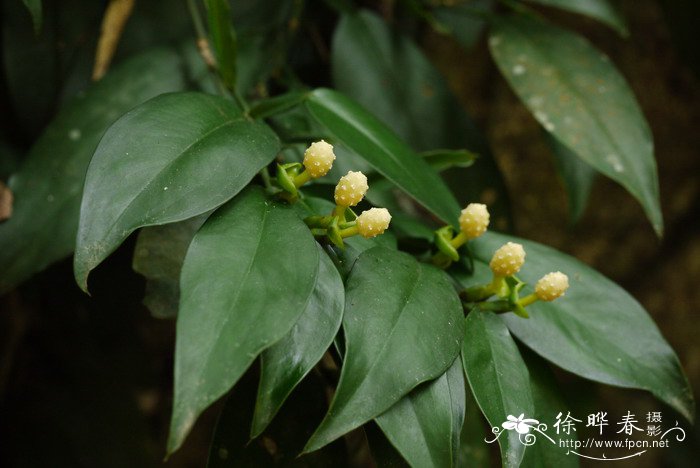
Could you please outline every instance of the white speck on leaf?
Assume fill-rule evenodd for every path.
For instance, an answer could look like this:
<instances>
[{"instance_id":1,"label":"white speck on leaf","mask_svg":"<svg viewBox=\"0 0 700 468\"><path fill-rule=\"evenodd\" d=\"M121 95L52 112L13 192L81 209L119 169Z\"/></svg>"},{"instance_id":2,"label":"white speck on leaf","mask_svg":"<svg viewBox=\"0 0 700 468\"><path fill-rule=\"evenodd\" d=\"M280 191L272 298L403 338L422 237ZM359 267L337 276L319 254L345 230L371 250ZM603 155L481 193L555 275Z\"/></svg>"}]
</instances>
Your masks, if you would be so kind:
<instances>
[{"instance_id":1,"label":"white speck on leaf","mask_svg":"<svg viewBox=\"0 0 700 468\"><path fill-rule=\"evenodd\" d=\"M76 141L80 139L81 137L81 132L79 129L75 128L73 129L71 129L68 135L70 140L72 141Z\"/></svg>"},{"instance_id":2,"label":"white speck on leaf","mask_svg":"<svg viewBox=\"0 0 700 468\"><path fill-rule=\"evenodd\" d=\"M533 107L537 107L541 106L544 102L544 98L541 96L536 95L529 98L528 103Z\"/></svg>"},{"instance_id":3,"label":"white speck on leaf","mask_svg":"<svg viewBox=\"0 0 700 468\"><path fill-rule=\"evenodd\" d=\"M521 64L516 64L512 69L512 73L517 76L523 75L526 71L526 70L525 66Z\"/></svg>"},{"instance_id":4,"label":"white speck on leaf","mask_svg":"<svg viewBox=\"0 0 700 468\"><path fill-rule=\"evenodd\" d=\"M624 167L618 156L615 154L610 154L606 156L606 161L612 165L614 171L619 173L624 171Z\"/></svg>"},{"instance_id":5,"label":"white speck on leaf","mask_svg":"<svg viewBox=\"0 0 700 468\"><path fill-rule=\"evenodd\" d=\"M169 190L168 189L168 187L166 186L162 189L165 191Z\"/></svg>"}]
</instances>

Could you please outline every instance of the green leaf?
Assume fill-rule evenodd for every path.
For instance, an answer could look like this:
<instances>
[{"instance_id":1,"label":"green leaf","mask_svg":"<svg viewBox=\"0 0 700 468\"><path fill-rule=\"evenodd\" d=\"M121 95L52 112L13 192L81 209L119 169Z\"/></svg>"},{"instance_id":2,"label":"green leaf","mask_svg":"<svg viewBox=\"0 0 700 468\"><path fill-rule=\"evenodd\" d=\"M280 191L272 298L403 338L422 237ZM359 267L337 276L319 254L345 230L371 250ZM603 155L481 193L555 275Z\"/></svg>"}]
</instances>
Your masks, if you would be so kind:
<instances>
[{"instance_id":1,"label":"green leaf","mask_svg":"<svg viewBox=\"0 0 700 468\"><path fill-rule=\"evenodd\" d=\"M454 168L444 172L442 178L460 202L480 200L485 190L497 194L496 199L489 202L492 215L508 215L508 198L504 185L486 142L473 122L449 88L446 80L411 39L390 29L387 23L374 13L362 11L358 14L343 16L333 38L331 60L334 83L338 89L355 100L392 129L416 151L429 151L438 148L467 149L482 156L470 169Z\"/></svg>"},{"instance_id":2,"label":"green leaf","mask_svg":"<svg viewBox=\"0 0 700 468\"><path fill-rule=\"evenodd\" d=\"M230 389L261 352L284 337L298 320L312 296L319 266L319 251L309 230L290 207L282 206L268 200L262 190L253 187L216 211L196 234L186 255L181 274L181 301L177 324L173 412L167 453L173 453L181 444L200 413Z\"/></svg>"},{"instance_id":3,"label":"green leaf","mask_svg":"<svg viewBox=\"0 0 700 468\"><path fill-rule=\"evenodd\" d=\"M319 245L319 266L313 293L297 322L285 337L263 352L261 359L261 376L251 434L253 438L260 435L273 418L291 392L322 357L331 344L341 325L345 299L345 293L342 280L332 261Z\"/></svg>"},{"instance_id":4,"label":"green leaf","mask_svg":"<svg viewBox=\"0 0 700 468\"><path fill-rule=\"evenodd\" d=\"M492 427L496 427L503 433L498 437L504 466L542 466L575 467L579 465L577 456L567 454L568 450L559 446L559 440L576 439L576 434L555 434L550 423L560 411L566 414L567 406L559 392L556 381L544 361L530 352L522 355L501 318L495 314L474 309L467 317L467 333L463 346L463 359L468 379L477 402ZM501 425L509 415L517 417L522 414L525 418L538 420L546 426L536 425L544 434L532 429L531 436L520 435L514 430L506 431ZM535 443L528 446L522 443L534 436ZM487 440L493 440L498 433L488 435Z\"/></svg>"},{"instance_id":5,"label":"green leaf","mask_svg":"<svg viewBox=\"0 0 700 468\"><path fill-rule=\"evenodd\" d=\"M491 446L485 442L487 434L485 428L485 421L475 400L470 388L466 387L466 416L465 421L461 430L459 452L456 467L488 467L493 465L490 462Z\"/></svg>"},{"instance_id":6,"label":"green leaf","mask_svg":"<svg viewBox=\"0 0 700 468\"><path fill-rule=\"evenodd\" d=\"M257 101L250 109L250 113L251 117L258 119L266 118L286 111L295 107L303 102L306 97L306 93L293 91L270 98Z\"/></svg>"},{"instance_id":7,"label":"green leaf","mask_svg":"<svg viewBox=\"0 0 700 468\"><path fill-rule=\"evenodd\" d=\"M357 259L346 283L346 298L343 326L346 343L346 353L337 390L327 415L305 448L307 453L319 448L384 412L420 383L437 377L445 372L459 352L462 335L462 308L452 285L444 272L417 261L410 255L394 250L378 247L366 251Z\"/></svg>"},{"instance_id":8,"label":"green leaf","mask_svg":"<svg viewBox=\"0 0 700 468\"><path fill-rule=\"evenodd\" d=\"M584 15L597 20L613 29L621 35L625 37L630 35L624 18L616 8L607 0L527 0L527 1L557 8Z\"/></svg>"},{"instance_id":9,"label":"green leaf","mask_svg":"<svg viewBox=\"0 0 700 468\"><path fill-rule=\"evenodd\" d=\"M429 210L445 221L454 221L459 211L459 206L447 187L432 168L381 122L354 101L340 93L329 89L317 89L310 93L306 105L312 115L346 146L369 162L377 171L386 177Z\"/></svg>"},{"instance_id":10,"label":"green leaf","mask_svg":"<svg viewBox=\"0 0 700 468\"><path fill-rule=\"evenodd\" d=\"M288 50L291 46L296 32L289 27L292 21L299 19L300 10L304 7L303 3L291 2L287 0L268 0L264 2L257 0L238 0L230 3L233 14L234 25L238 41L238 72L237 87L240 93L244 94L250 92L255 86L260 84L264 85L271 73L275 70L285 66Z\"/></svg>"},{"instance_id":11,"label":"green leaf","mask_svg":"<svg viewBox=\"0 0 700 468\"><path fill-rule=\"evenodd\" d=\"M559 270L568 275L571 285L565 296L552 302L538 302L528 307L531 319L525 320L508 313L504 317L505 322L515 336L544 358L571 372L592 380L617 386L647 390L678 411L691 422L694 414L694 403L691 390L677 357L654 323L639 303L624 290L602 275L572 257L537 243L489 232L471 244L475 259L475 273L466 284L491 279L487 264L496 248L508 241L516 241L523 245L527 253L527 263L518 275L523 280L533 285L542 275L554 270Z\"/></svg>"},{"instance_id":12,"label":"green leaf","mask_svg":"<svg viewBox=\"0 0 700 468\"><path fill-rule=\"evenodd\" d=\"M185 255L195 233L207 219L208 213L181 222L143 228L139 233L134 251L132 268L146 278L146 290L143 302L155 318L173 318L177 317L180 293L180 274Z\"/></svg>"},{"instance_id":13,"label":"green leaf","mask_svg":"<svg viewBox=\"0 0 700 468\"><path fill-rule=\"evenodd\" d=\"M449 28L449 33L461 46L467 50L471 50L478 42L482 37L485 27L485 14L489 13L493 10L494 0L471 0L467 2L445 4L445 6L438 6L433 9L434 18L444 27Z\"/></svg>"},{"instance_id":14,"label":"green leaf","mask_svg":"<svg viewBox=\"0 0 700 468\"><path fill-rule=\"evenodd\" d=\"M102 80L94 85L85 93L76 97L59 114L33 146L19 171L8 181L15 198L13 217L0 225L0 292L6 291L52 263L67 256L73 251L78 224L80 202L85 175L90 159L107 127L122 114L136 105L161 93L182 89L185 85L180 69L181 61L173 51L159 48L135 57L117 66Z\"/></svg>"},{"instance_id":15,"label":"green leaf","mask_svg":"<svg viewBox=\"0 0 700 468\"><path fill-rule=\"evenodd\" d=\"M279 142L273 132L265 124L251 121L242 116L230 101L210 95L189 92L168 94L152 99L121 117L105 134L89 166L86 178L74 264L76 281L83 290L87 290L87 277L90 271L118 247L129 234L139 227L164 224L188 219L213 209L230 199L246 186L259 170L275 157L279 149Z\"/></svg>"},{"instance_id":16,"label":"green leaf","mask_svg":"<svg viewBox=\"0 0 700 468\"><path fill-rule=\"evenodd\" d=\"M584 212L587 205L591 189L595 180L596 172L592 167L585 162L554 138L548 136L547 140L553 152L555 165L559 173L562 178L567 195L571 220L575 223L580 219Z\"/></svg>"},{"instance_id":17,"label":"green leaf","mask_svg":"<svg viewBox=\"0 0 700 468\"><path fill-rule=\"evenodd\" d=\"M433 150L421 152L421 156L437 171L442 171L454 167L460 167L464 168L472 166L476 160L478 156L474 153L468 150Z\"/></svg>"},{"instance_id":18,"label":"green leaf","mask_svg":"<svg viewBox=\"0 0 700 468\"><path fill-rule=\"evenodd\" d=\"M559 413L568 414L570 408L564 400L558 385L551 370L543 359L526 349L523 357L530 376L530 388L535 407L534 418L547 425L548 431L542 427L546 434L553 439L554 443L548 440L542 435L535 433L536 442L526 450L522 465L527 466L548 467L552 466L561 467L570 467L574 468L579 466L579 458L575 455L564 445L578 439L576 432L572 431L568 434L563 431L557 433L552 424Z\"/></svg>"},{"instance_id":19,"label":"green leaf","mask_svg":"<svg viewBox=\"0 0 700 468\"><path fill-rule=\"evenodd\" d=\"M433 381L421 385L399 401L387 411L376 418L376 422L391 442L412 466L421 467L449 467L455 464L459 447L459 438L465 414L465 384L461 360L456 359L446 373Z\"/></svg>"},{"instance_id":20,"label":"green leaf","mask_svg":"<svg viewBox=\"0 0 700 468\"><path fill-rule=\"evenodd\" d=\"M499 19L494 25L489 41L491 52L500 70L523 102L545 129L592 167L621 184L640 202L657 233L661 235L663 228L662 214L659 205L658 180L651 132L639 106L624 78L610 62L609 58L597 50L583 37L539 20L524 16L512 16Z\"/></svg>"},{"instance_id":21,"label":"green leaf","mask_svg":"<svg viewBox=\"0 0 700 468\"><path fill-rule=\"evenodd\" d=\"M235 89L237 72L236 73L237 50L235 31L233 27L230 6L228 0L204 0L208 13L209 27L209 31L216 56L218 70L224 84L230 89Z\"/></svg>"},{"instance_id":22,"label":"green leaf","mask_svg":"<svg viewBox=\"0 0 700 468\"><path fill-rule=\"evenodd\" d=\"M23 2L29 11L33 22L35 34L39 34L42 28L42 0L23 0Z\"/></svg>"},{"instance_id":23,"label":"green leaf","mask_svg":"<svg viewBox=\"0 0 700 468\"><path fill-rule=\"evenodd\" d=\"M509 415L517 417L522 414L527 418L535 418L535 408L529 384L529 376L527 368L512 337L502 320L493 313L481 311L475 308L468 315L466 321L466 333L462 348L462 356L465 373L475 399L491 426L497 428L502 432L498 437L504 467L518 467L527 448L519 441L519 434L515 431L506 431L501 425Z\"/></svg>"}]
</instances>

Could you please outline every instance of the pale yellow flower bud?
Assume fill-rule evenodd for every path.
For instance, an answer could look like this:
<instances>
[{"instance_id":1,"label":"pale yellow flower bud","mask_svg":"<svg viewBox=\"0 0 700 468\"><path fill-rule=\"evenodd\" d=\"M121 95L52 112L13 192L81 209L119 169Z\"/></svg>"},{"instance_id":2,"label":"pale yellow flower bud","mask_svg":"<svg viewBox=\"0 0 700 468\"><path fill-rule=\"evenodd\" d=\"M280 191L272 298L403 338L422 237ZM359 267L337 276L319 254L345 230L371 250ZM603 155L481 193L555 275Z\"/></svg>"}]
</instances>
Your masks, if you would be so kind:
<instances>
[{"instance_id":1,"label":"pale yellow flower bud","mask_svg":"<svg viewBox=\"0 0 700 468\"><path fill-rule=\"evenodd\" d=\"M383 208L372 208L361 213L356 220L356 224L360 235L366 238L371 238L381 234L388 228L392 217L387 209Z\"/></svg>"},{"instance_id":2,"label":"pale yellow flower bud","mask_svg":"<svg viewBox=\"0 0 700 468\"><path fill-rule=\"evenodd\" d=\"M362 200L368 189L368 184L366 176L361 172L356 172L350 171L340 179L335 189L335 201L337 205L345 207L358 205L357 204Z\"/></svg>"},{"instance_id":3,"label":"pale yellow flower bud","mask_svg":"<svg viewBox=\"0 0 700 468\"><path fill-rule=\"evenodd\" d=\"M552 301L564 295L569 286L569 283L567 275L560 272L553 272L545 275L536 283L535 292L538 298L543 301Z\"/></svg>"},{"instance_id":4,"label":"pale yellow flower bud","mask_svg":"<svg viewBox=\"0 0 700 468\"><path fill-rule=\"evenodd\" d=\"M513 275L518 272L524 263L526 255L522 245L512 242L508 242L497 250L494 254L490 262L490 268L495 275L504 277Z\"/></svg>"},{"instance_id":5,"label":"pale yellow flower bud","mask_svg":"<svg viewBox=\"0 0 700 468\"><path fill-rule=\"evenodd\" d=\"M469 239L474 239L484 234L488 227L490 219L490 215L486 206L487 205L476 203L470 203L467 207L462 210L459 219L460 231Z\"/></svg>"},{"instance_id":6,"label":"pale yellow flower bud","mask_svg":"<svg viewBox=\"0 0 700 468\"><path fill-rule=\"evenodd\" d=\"M304 154L303 164L305 168L309 173L312 178L317 178L325 176L330 170L336 157L333 150L333 146L323 140L321 140L311 144L307 149Z\"/></svg>"}]
</instances>

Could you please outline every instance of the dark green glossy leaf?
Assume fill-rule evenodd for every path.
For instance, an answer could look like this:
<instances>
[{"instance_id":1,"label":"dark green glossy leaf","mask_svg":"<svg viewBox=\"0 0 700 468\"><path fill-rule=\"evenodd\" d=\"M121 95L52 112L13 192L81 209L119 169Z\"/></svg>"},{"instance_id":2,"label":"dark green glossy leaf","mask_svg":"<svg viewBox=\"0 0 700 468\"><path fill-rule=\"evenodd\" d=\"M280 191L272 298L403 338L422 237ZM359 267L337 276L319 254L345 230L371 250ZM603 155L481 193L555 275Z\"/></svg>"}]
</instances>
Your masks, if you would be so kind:
<instances>
[{"instance_id":1,"label":"dark green glossy leaf","mask_svg":"<svg viewBox=\"0 0 700 468\"><path fill-rule=\"evenodd\" d=\"M159 318L176 318L178 309L180 293L179 283L181 270L185 255L195 233L207 219L208 213L194 218L176 223L143 228L139 233L134 251L132 266L134 270L144 276L147 280L145 295L143 302L148 308L153 316Z\"/></svg>"},{"instance_id":2,"label":"dark green glossy leaf","mask_svg":"<svg viewBox=\"0 0 700 468\"><path fill-rule=\"evenodd\" d=\"M261 356L261 376L251 434L253 438L260 435L273 418L291 392L320 359L331 344L341 324L345 300L345 292L341 277L330 259L319 245L319 266L313 293L299 319L286 336L269 348L265 350Z\"/></svg>"},{"instance_id":3,"label":"dark green glossy leaf","mask_svg":"<svg viewBox=\"0 0 700 468\"><path fill-rule=\"evenodd\" d=\"M651 132L640 108L624 78L610 62L609 58L597 50L583 37L539 20L524 16L511 16L499 19L494 25L489 41L491 52L501 71L520 98L543 127L573 152L597 170L621 184L641 203L657 234L663 232L663 222L659 202L657 173Z\"/></svg>"},{"instance_id":4,"label":"dark green glossy leaf","mask_svg":"<svg viewBox=\"0 0 700 468\"><path fill-rule=\"evenodd\" d=\"M144 101L164 92L182 89L185 85L180 69L181 61L173 51L158 49L138 56L114 68L107 76L65 107L34 145L20 169L8 182L15 196L13 217L0 225L0 292L5 291L56 261L66 257L73 251L78 224L80 202L85 175L90 159L107 127L123 113Z\"/></svg>"},{"instance_id":5,"label":"dark green glossy leaf","mask_svg":"<svg viewBox=\"0 0 700 468\"><path fill-rule=\"evenodd\" d=\"M396 232L397 236L401 238L411 238L418 239L429 242L432 242L434 238L434 230L430 228L415 218L405 215L399 211L397 214L392 214L392 230Z\"/></svg>"},{"instance_id":6,"label":"dark green glossy leaf","mask_svg":"<svg viewBox=\"0 0 700 468\"><path fill-rule=\"evenodd\" d=\"M433 381L419 386L384 413L376 418L376 422L391 442L411 465L417 467L447 467L454 466L460 442L459 438L465 415L465 384L461 360L457 358L446 373Z\"/></svg>"},{"instance_id":7,"label":"dark green glossy leaf","mask_svg":"<svg viewBox=\"0 0 700 468\"><path fill-rule=\"evenodd\" d=\"M304 92L290 92L275 97L258 101L251 107L250 114L252 117L260 119L269 117L286 111L302 103L306 96Z\"/></svg>"},{"instance_id":8,"label":"dark green glossy leaf","mask_svg":"<svg viewBox=\"0 0 700 468\"><path fill-rule=\"evenodd\" d=\"M287 50L290 46L291 36L294 32L289 29L294 15L299 15L299 8L303 7L303 3L293 2L286 0L268 0L264 2L257 0L238 0L230 3L233 14L234 25L238 40L238 69L237 86L239 91L244 95L257 85L264 85L270 75L276 68L284 66L287 56Z\"/></svg>"},{"instance_id":9,"label":"dark green glossy leaf","mask_svg":"<svg viewBox=\"0 0 700 468\"><path fill-rule=\"evenodd\" d=\"M467 149L481 156L470 169L454 168L443 172L442 177L460 202L482 200L485 189L493 193L489 205L493 215L508 215L508 199L503 182L485 141L477 128L450 90L445 80L414 42L408 37L395 32L378 16L367 11L362 11L358 14L343 16L333 38L332 67L334 82L338 89L357 101L388 126L416 151L430 151L438 148Z\"/></svg>"},{"instance_id":10,"label":"dark green glossy leaf","mask_svg":"<svg viewBox=\"0 0 700 468\"><path fill-rule=\"evenodd\" d=\"M459 208L457 202L434 170L381 122L355 102L342 94L329 89L318 89L310 93L306 105L312 115L346 146L369 162L375 169L443 220L450 221L456 218Z\"/></svg>"},{"instance_id":11,"label":"dark green glossy leaf","mask_svg":"<svg viewBox=\"0 0 700 468\"><path fill-rule=\"evenodd\" d=\"M461 167L465 168L473 165L478 156L474 153L468 150L433 150L431 151L426 151L421 153L421 156L437 171L442 171L452 167Z\"/></svg>"},{"instance_id":12,"label":"dark green glossy leaf","mask_svg":"<svg viewBox=\"0 0 700 468\"><path fill-rule=\"evenodd\" d=\"M478 42L482 36L486 25L482 13L489 13L492 9L494 4L494 0L469 0L471 1L451 4L434 8L433 13L434 17L441 25L449 30L449 34L463 47L468 50L472 49Z\"/></svg>"},{"instance_id":13,"label":"dark green glossy leaf","mask_svg":"<svg viewBox=\"0 0 700 468\"><path fill-rule=\"evenodd\" d=\"M462 337L462 308L453 287L445 273L430 266L418 262L411 256L394 250L378 247L366 251L357 259L346 283L346 301L343 322L346 350L339 384L328 414L307 445L304 451L314 451L384 412L420 383L435 378L444 373L458 353Z\"/></svg>"},{"instance_id":14,"label":"dark green glossy leaf","mask_svg":"<svg viewBox=\"0 0 700 468\"><path fill-rule=\"evenodd\" d=\"M460 468L465 468L480 467L485 468L491 466L490 459L491 446L484 441L487 439L486 422L483 417L471 391L467 383L466 394L466 417L461 431L459 451L456 466Z\"/></svg>"},{"instance_id":15,"label":"dark green glossy leaf","mask_svg":"<svg viewBox=\"0 0 700 468\"><path fill-rule=\"evenodd\" d=\"M552 137L547 138L553 153L555 165L559 173L563 180L569 204L569 211L572 221L575 222L579 220L584 212L587 205L591 189L595 180L596 172L592 167L579 158L565 146Z\"/></svg>"},{"instance_id":16,"label":"dark green glossy leaf","mask_svg":"<svg viewBox=\"0 0 700 468\"><path fill-rule=\"evenodd\" d=\"M32 18L35 33L37 34L41 31L42 25L42 0L23 0L23 2L27 8Z\"/></svg>"},{"instance_id":17,"label":"dark green glossy leaf","mask_svg":"<svg viewBox=\"0 0 700 468\"><path fill-rule=\"evenodd\" d=\"M567 455L568 449L559 447L559 440L576 439L576 434L557 434L551 425L559 412L567 413L567 406L559 392L556 381L544 362L530 352L522 356L501 317L488 312L482 312L475 308L467 317L467 334L463 346L463 358L469 381L475 397L491 426L498 428L501 433L498 438L505 466L578 467L578 458L572 454ZM501 425L510 414L516 418L523 413L525 418L539 421L532 425L542 432L532 429L529 435L521 434L514 430L505 430ZM486 440L493 440L498 433L487 435Z\"/></svg>"},{"instance_id":18,"label":"dark green glossy leaf","mask_svg":"<svg viewBox=\"0 0 700 468\"><path fill-rule=\"evenodd\" d=\"M196 234L186 255L181 274L181 299L177 325L173 414L167 452L172 453L180 446L200 413L230 389L261 352L285 336L300 317L312 295L319 266L319 253L310 231L291 208L279 205L267 199L262 190L253 187L216 211Z\"/></svg>"},{"instance_id":19,"label":"dark green glossy leaf","mask_svg":"<svg viewBox=\"0 0 700 468\"><path fill-rule=\"evenodd\" d=\"M526 450L522 465L526 467L569 467L574 468L579 466L579 458L564 445L578 439L576 431L572 431L568 434L563 431L557 432L553 426L557 414L567 415L571 408L565 402L558 385L551 370L543 359L526 349L523 357L528 368L530 379L530 387L535 407L535 413L533 417L546 425L540 427L554 442L549 440L541 434L533 433L536 438L536 442ZM560 447L560 440L568 442L562 442Z\"/></svg>"},{"instance_id":20,"label":"dark green glossy leaf","mask_svg":"<svg viewBox=\"0 0 700 468\"><path fill-rule=\"evenodd\" d=\"M527 368L512 337L501 318L490 312L483 312L474 308L468 315L466 321L466 333L462 348L462 356L465 372L473 394L479 406L491 426L499 430L490 439L495 438L497 433L504 467L517 467L521 462L526 448L519 439L519 435L515 430L507 431L501 425L509 415L517 417L522 414L527 418L535 418L535 408L529 384L529 376Z\"/></svg>"},{"instance_id":21,"label":"dark green glossy leaf","mask_svg":"<svg viewBox=\"0 0 700 468\"><path fill-rule=\"evenodd\" d=\"M629 32L624 18L616 8L611 4L609 0L527 0L527 1L557 8L584 15L597 20L605 24L618 32L621 36L628 36Z\"/></svg>"},{"instance_id":22,"label":"dark green glossy leaf","mask_svg":"<svg viewBox=\"0 0 700 468\"><path fill-rule=\"evenodd\" d=\"M124 115L106 132L89 166L86 178L74 264L76 280L83 290L87 290L87 277L90 271L109 255L132 232L139 227L164 224L188 219L213 209L227 201L247 185L257 172L275 157L279 149L279 143L275 135L266 125L245 119L230 101L214 96L197 93L173 93L154 98Z\"/></svg>"},{"instance_id":23,"label":"dark green glossy leaf","mask_svg":"<svg viewBox=\"0 0 700 468\"><path fill-rule=\"evenodd\" d=\"M639 303L624 290L598 272L569 256L537 243L490 232L471 243L475 258L475 275L464 284L471 284L491 278L487 263L495 250L505 242L515 240L523 245L527 253L527 261L518 276L532 285L543 275L551 271L560 270L569 276L571 286L565 297L549 303L538 302L528 307L531 318L526 320L508 313L503 318L513 334L541 356L569 371L595 381L617 386L648 390L692 421L694 413L694 403L691 390L677 357L654 323ZM522 292L528 294L528 287Z\"/></svg>"},{"instance_id":24,"label":"dark green glossy leaf","mask_svg":"<svg viewBox=\"0 0 700 468\"><path fill-rule=\"evenodd\" d=\"M236 68L237 52L235 32L233 28L229 2L226 0L205 0L205 4L208 12L209 30L217 61L217 67L223 83L230 89L234 89L236 84Z\"/></svg>"}]
</instances>

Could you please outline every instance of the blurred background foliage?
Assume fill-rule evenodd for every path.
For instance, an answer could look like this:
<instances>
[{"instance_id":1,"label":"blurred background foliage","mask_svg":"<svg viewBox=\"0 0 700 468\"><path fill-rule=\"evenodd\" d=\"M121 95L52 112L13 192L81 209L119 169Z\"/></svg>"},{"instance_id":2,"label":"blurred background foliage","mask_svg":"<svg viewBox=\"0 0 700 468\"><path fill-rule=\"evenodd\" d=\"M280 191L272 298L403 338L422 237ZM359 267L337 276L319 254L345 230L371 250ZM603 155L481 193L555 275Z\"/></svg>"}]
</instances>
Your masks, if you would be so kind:
<instances>
[{"instance_id":1,"label":"blurred background foliage","mask_svg":"<svg viewBox=\"0 0 700 468\"><path fill-rule=\"evenodd\" d=\"M618 32L584 17L541 6L536 8L563 25L581 33L612 58L633 89L654 134L666 233L659 241L637 202L618 185L602 176L595 179L589 201L573 225L567 195L540 126L514 94L491 61L479 21L466 16L454 38L401 19L406 3L390 1L359 2L416 35L421 46L487 139L510 195L510 213L514 232L579 257L626 288L644 305L678 354L694 389L700 389L700 346L696 313L700 304L700 162L698 151L700 144L700 58L697 45L698 1L623 0L618 3L630 35L622 40ZM91 299L80 292L73 281L70 260L55 264L18 289L0 297L0 464L7 466L156 466L162 462L171 404L174 322L154 319L142 304L145 280L130 269L134 236L94 274ZM0 80L0 179L5 181L59 107L89 83L105 3L70 0L44 1L42 31L36 37L27 7L18 0L3 0L0 43L3 70ZM272 2L274 15L251 19L237 35L246 72L241 74L242 88L261 94L271 91L259 88L260 77L277 71L284 60L294 61L301 76L311 85L326 85L330 80L329 38L335 26L332 11L324 2L306 2L308 25L290 23L302 2ZM156 45L192 46L190 21L184 4L161 1L137 1L114 58L115 64L137 51ZM660 404L644 393L599 386L558 371L571 411L606 410L614 413L658 411ZM184 447L164 466L203 466L220 402L204 414ZM651 451L628 466L696 466L700 443L697 433L691 433L688 440L672 449ZM350 437L338 451L356 454L347 464L363 467L363 439ZM260 453L279 460L279 448L263 437ZM471 195L491 204L506 202L490 192ZM248 378L252 383L234 391L232 398L242 397L256 379ZM484 447L475 447L475 456L485 459ZM298 28L302 28L292 45L288 38ZM233 10L245 15L246 1ZM256 50L281 51L261 56ZM318 60L326 64L319 73Z\"/></svg>"}]
</instances>

